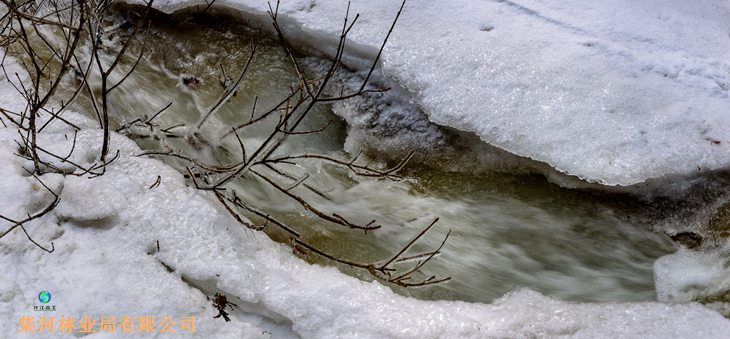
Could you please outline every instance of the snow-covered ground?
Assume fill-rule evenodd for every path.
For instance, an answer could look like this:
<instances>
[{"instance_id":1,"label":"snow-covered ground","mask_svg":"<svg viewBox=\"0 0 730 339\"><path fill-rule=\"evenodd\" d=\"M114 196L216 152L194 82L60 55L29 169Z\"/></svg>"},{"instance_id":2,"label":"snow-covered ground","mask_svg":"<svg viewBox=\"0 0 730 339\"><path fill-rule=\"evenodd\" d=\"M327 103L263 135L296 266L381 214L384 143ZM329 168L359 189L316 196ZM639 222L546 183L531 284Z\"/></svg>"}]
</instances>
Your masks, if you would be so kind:
<instances>
[{"instance_id":1,"label":"snow-covered ground","mask_svg":"<svg viewBox=\"0 0 730 339\"><path fill-rule=\"evenodd\" d=\"M197 316L195 336L208 338L229 337L308 337L425 338L575 336L580 337L727 337L730 321L698 304L627 303L579 304L558 301L528 290L515 291L491 304L416 300L396 295L386 287L343 275L334 268L307 264L262 234L245 230L210 199L186 185L181 175L159 161L134 156L140 149L130 140L115 134L111 145L122 153L100 178L46 175L40 179L61 195L61 204L51 213L26 228L41 245L54 243L56 251L48 255L30 243L19 229L0 241L0 337L16 338L21 315L40 316L33 310L39 290L51 291L57 311L50 316ZM406 87L435 122L477 132L484 140L512 152L551 164L560 170L604 183L633 184L651 177L722 167L727 164L727 118L719 114L728 107L728 68L727 63L728 43L728 2L631 2L591 3L588 9L580 1L544 2L410 1L384 59L384 71ZM17 131L3 127L0 131L0 214L16 219L41 208L52 199L22 168L30 165L15 155ZM344 1L284 1L282 11L292 28L326 47L339 23ZM377 6L361 1L352 3L366 27L379 33L355 32L362 56L370 55L399 5L394 1L379 2ZM66 116L81 127L73 159L86 165L97 154L101 134L95 123L76 113ZM41 143L58 150L71 149L70 128L55 122L42 136ZM226 293L238 307L230 323L217 318L205 294ZM22 105L5 79L0 77L0 108ZM267 4L219 0L219 4L260 15ZM160 9L173 10L193 2L159 2ZM161 185L149 189L160 175Z\"/></svg>"},{"instance_id":2,"label":"snow-covered ground","mask_svg":"<svg viewBox=\"0 0 730 339\"><path fill-rule=\"evenodd\" d=\"M515 154L546 163L560 171L593 182L609 185L630 185L669 175L685 176L730 166L730 19L730 2L710 0L691 1L627 0L606 1L482 0L458 0L444 1L410 0L383 55L383 72L400 86L411 92L415 101L433 122L475 133L486 142ZM347 1L301 0L281 1L280 12L289 32L304 44L332 53L347 5ZM373 1L352 1L351 13L360 13L359 24L353 31L350 58L373 56L400 5L399 0ZM236 9L245 15L264 17L268 1L218 0L215 4ZM201 1L159 0L155 6L164 11L173 11Z\"/></svg>"}]
</instances>

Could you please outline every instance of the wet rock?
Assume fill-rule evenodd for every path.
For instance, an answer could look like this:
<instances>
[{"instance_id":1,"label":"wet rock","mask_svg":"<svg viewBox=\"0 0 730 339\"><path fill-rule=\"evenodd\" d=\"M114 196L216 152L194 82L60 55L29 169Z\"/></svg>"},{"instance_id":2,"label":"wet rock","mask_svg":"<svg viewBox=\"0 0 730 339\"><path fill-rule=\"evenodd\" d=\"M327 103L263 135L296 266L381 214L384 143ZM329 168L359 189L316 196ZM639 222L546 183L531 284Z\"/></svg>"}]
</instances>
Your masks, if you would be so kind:
<instances>
[{"instance_id":1,"label":"wet rock","mask_svg":"<svg viewBox=\"0 0 730 339\"><path fill-rule=\"evenodd\" d=\"M671 239L680 244L690 249L694 249L702 245L702 237L694 232L681 232L671 236Z\"/></svg>"},{"instance_id":2,"label":"wet rock","mask_svg":"<svg viewBox=\"0 0 730 339\"><path fill-rule=\"evenodd\" d=\"M190 75L186 75L182 76L182 83L189 88L194 89L196 89L201 83L200 79L194 76Z\"/></svg>"}]
</instances>

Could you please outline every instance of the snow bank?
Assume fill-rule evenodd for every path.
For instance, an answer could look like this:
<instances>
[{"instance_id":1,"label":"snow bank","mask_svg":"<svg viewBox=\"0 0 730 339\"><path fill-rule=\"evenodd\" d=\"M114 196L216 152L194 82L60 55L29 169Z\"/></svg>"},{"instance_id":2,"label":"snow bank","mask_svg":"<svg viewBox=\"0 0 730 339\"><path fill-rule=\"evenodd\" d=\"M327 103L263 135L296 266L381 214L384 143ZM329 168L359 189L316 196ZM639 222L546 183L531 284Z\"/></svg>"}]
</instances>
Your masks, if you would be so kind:
<instances>
[{"instance_id":1,"label":"snow bank","mask_svg":"<svg viewBox=\"0 0 730 339\"><path fill-rule=\"evenodd\" d=\"M94 178L48 174L40 178L61 196L61 202L53 212L26 227L35 240L44 245L54 242L55 252L48 254L33 246L18 229L0 240L0 319L0 337L18 337L18 320L22 315L40 316L31 309L40 290L51 291L57 311L46 316L186 316L197 316L195 336L207 338L305 337L318 338L349 337L380 338L530 337L562 336L593 337L723 337L730 332L730 321L698 304L671 305L656 303L575 304L558 301L528 290L515 291L492 304L417 300L400 296L376 282L367 283L345 275L333 268L307 264L293 255L289 248L241 227L218 205L194 189L186 186L182 175L157 160L133 156L141 150L130 140L114 133L111 140L112 150L120 149L120 157L108 167L105 175ZM0 214L17 219L26 211L35 211L49 203L52 197L21 169L29 163L14 155L16 130L3 127L0 131L0 167L5 170L0 178ZM101 134L92 121L70 112L65 117L81 127L72 160L86 165L98 154ZM72 129L55 121L41 136L40 143L58 150L70 150ZM238 305L229 324L217 318L207 297L217 292L225 293ZM1 78L0 93L12 91ZM18 101L18 97L4 96L3 100ZM153 187L159 175L160 185ZM104 337L100 332L90 337Z\"/></svg>"},{"instance_id":2,"label":"snow bank","mask_svg":"<svg viewBox=\"0 0 730 339\"><path fill-rule=\"evenodd\" d=\"M730 164L730 35L730 3L707 0L696 1L622 0L604 2L519 0L478 1L468 0L440 1L410 0L382 59L384 73L412 94L416 101L433 122L475 133L484 141L512 153L546 163L562 172L605 185L630 185L669 175L684 176L726 167ZM282 1L280 12L288 30L297 40L331 54L347 2L316 0ZM352 34L351 61L374 54L399 6L398 0L379 1L376 6L370 1L352 1L352 12L361 13L360 24ZM249 15L264 17L267 1L218 0L215 4L233 8ZM156 0L157 8L168 12L187 7L199 1Z\"/></svg>"}]
</instances>

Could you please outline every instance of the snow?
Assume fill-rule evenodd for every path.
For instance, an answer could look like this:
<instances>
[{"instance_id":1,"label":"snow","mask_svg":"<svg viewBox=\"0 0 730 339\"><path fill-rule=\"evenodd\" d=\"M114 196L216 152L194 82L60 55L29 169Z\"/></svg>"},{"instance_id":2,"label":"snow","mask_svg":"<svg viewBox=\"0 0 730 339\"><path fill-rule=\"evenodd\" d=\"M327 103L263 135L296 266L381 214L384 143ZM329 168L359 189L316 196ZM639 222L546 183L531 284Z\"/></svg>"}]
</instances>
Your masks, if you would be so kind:
<instances>
[{"instance_id":1,"label":"snow","mask_svg":"<svg viewBox=\"0 0 730 339\"><path fill-rule=\"evenodd\" d=\"M703 299L718 299L725 293L730 285L730 268L727 249L723 251L709 252L698 252L682 249L676 253L662 257L655 262L654 267L658 300L666 302L684 302Z\"/></svg>"},{"instance_id":2,"label":"snow","mask_svg":"<svg viewBox=\"0 0 730 339\"><path fill-rule=\"evenodd\" d=\"M382 57L382 71L398 86L410 92L413 99L433 122L477 134L485 142L514 154L546 163L561 172L604 185L630 185L665 176L686 176L727 167L730 163L730 116L727 112L730 102L730 2L708 0L695 1L623 0L602 2L542 0L448 1L410 0ZM347 1L298 0L281 2L281 20L292 38L305 45L332 54ZM400 4L397 0L379 1L377 5L361 0L352 2L351 13L360 13L359 24L352 33L348 58L351 64L363 68L365 59L374 55ZM268 24L265 14L267 1L219 0L216 5L228 7ZM198 3L194 1L163 0L155 2L157 8L169 12Z\"/></svg>"}]
</instances>

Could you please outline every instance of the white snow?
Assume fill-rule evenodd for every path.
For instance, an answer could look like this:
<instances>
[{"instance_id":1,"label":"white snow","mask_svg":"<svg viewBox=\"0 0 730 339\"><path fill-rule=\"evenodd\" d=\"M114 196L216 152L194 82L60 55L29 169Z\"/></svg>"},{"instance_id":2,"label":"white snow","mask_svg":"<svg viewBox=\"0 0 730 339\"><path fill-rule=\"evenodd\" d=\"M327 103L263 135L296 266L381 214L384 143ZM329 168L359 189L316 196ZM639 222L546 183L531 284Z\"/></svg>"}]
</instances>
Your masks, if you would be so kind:
<instances>
[{"instance_id":1,"label":"white snow","mask_svg":"<svg viewBox=\"0 0 730 339\"><path fill-rule=\"evenodd\" d=\"M657 295L658 300L666 302L684 302L706 298L716 298L725 294L730 283L730 261L727 250L710 252L699 252L682 249L676 253L662 257L656 261L654 265Z\"/></svg>"},{"instance_id":2,"label":"white snow","mask_svg":"<svg viewBox=\"0 0 730 339\"><path fill-rule=\"evenodd\" d=\"M605 185L630 185L665 176L685 176L730 166L730 19L730 2L709 0L692 1L626 0L607 1L549 0L460 0L442 1L410 0L382 57L383 72L400 86L411 92L416 101L433 122L475 133L486 142L515 154L546 163L562 172ZM281 2L281 20L291 36L305 45L332 53L347 1L294 0ZM400 4L397 0L378 1L353 0L351 13L360 13L359 23L351 35L350 63L363 67L362 58L374 55ZM267 1L218 0L215 4L232 8L266 22ZM199 3L195 1L156 0L156 7L168 12Z\"/></svg>"}]
</instances>

